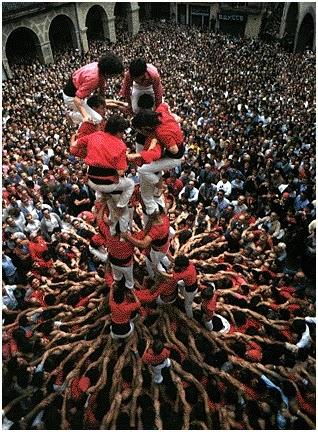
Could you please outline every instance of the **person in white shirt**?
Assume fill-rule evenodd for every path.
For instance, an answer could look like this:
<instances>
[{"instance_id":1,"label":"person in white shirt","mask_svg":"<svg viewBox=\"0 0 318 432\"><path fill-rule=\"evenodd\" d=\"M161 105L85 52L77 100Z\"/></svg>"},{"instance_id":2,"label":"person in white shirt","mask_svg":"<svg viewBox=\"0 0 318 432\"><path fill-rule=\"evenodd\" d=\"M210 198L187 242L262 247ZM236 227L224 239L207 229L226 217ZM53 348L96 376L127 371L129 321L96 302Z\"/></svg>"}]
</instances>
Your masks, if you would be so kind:
<instances>
[{"instance_id":1,"label":"person in white shirt","mask_svg":"<svg viewBox=\"0 0 318 432\"><path fill-rule=\"evenodd\" d=\"M216 186L217 188L217 192L221 190L225 191L224 192L225 197L227 198L230 196L232 189L231 183L228 180L227 176L223 174L220 181L218 182Z\"/></svg>"},{"instance_id":2,"label":"person in white shirt","mask_svg":"<svg viewBox=\"0 0 318 432\"><path fill-rule=\"evenodd\" d=\"M26 221L25 230L24 230L26 234L31 234L29 233L35 232L39 230L41 224L39 220L37 219L33 219L33 217L31 213L30 213L26 215Z\"/></svg>"},{"instance_id":3,"label":"person in white shirt","mask_svg":"<svg viewBox=\"0 0 318 432\"><path fill-rule=\"evenodd\" d=\"M198 200L199 192L199 190L194 186L194 182L192 181L191 181L180 191L179 195L179 199L183 199L182 198L195 205Z\"/></svg>"},{"instance_id":4,"label":"person in white shirt","mask_svg":"<svg viewBox=\"0 0 318 432\"><path fill-rule=\"evenodd\" d=\"M245 197L244 195L240 195L236 201L232 201L231 203L234 207L234 214L238 214L246 211L248 207L247 206L245 203Z\"/></svg>"}]
</instances>

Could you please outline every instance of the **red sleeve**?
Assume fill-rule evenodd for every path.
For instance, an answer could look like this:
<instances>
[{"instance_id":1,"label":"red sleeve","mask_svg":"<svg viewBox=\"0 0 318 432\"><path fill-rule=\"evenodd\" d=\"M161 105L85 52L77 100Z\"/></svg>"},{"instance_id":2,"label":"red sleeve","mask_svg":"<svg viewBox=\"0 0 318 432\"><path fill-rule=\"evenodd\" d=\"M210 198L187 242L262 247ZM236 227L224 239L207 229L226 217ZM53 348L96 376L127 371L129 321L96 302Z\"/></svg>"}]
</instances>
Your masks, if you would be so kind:
<instances>
[{"instance_id":1,"label":"red sleeve","mask_svg":"<svg viewBox=\"0 0 318 432\"><path fill-rule=\"evenodd\" d=\"M88 135L84 136L83 136L77 140L76 145L71 146L70 149L70 153L75 156L82 158L82 159L86 157L87 155L87 150L88 138L87 140Z\"/></svg>"},{"instance_id":2,"label":"red sleeve","mask_svg":"<svg viewBox=\"0 0 318 432\"><path fill-rule=\"evenodd\" d=\"M314 417L316 413L315 407L305 401L299 392L297 392L296 397L298 403L301 410L306 412L306 413L312 417Z\"/></svg>"},{"instance_id":3,"label":"red sleeve","mask_svg":"<svg viewBox=\"0 0 318 432\"><path fill-rule=\"evenodd\" d=\"M89 122L83 122L79 128L76 135L78 139L93 133L96 132L96 127L93 123Z\"/></svg>"},{"instance_id":4,"label":"red sleeve","mask_svg":"<svg viewBox=\"0 0 318 432\"><path fill-rule=\"evenodd\" d=\"M142 150L140 153L142 160L143 158L144 163L148 164L161 158L162 153L160 144L158 142L154 149L150 150Z\"/></svg>"},{"instance_id":5,"label":"red sleeve","mask_svg":"<svg viewBox=\"0 0 318 432\"><path fill-rule=\"evenodd\" d=\"M135 293L139 300L143 303L150 303L156 299L158 295L158 293L156 292L151 293L150 290L146 289L144 290L136 290Z\"/></svg>"}]
</instances>

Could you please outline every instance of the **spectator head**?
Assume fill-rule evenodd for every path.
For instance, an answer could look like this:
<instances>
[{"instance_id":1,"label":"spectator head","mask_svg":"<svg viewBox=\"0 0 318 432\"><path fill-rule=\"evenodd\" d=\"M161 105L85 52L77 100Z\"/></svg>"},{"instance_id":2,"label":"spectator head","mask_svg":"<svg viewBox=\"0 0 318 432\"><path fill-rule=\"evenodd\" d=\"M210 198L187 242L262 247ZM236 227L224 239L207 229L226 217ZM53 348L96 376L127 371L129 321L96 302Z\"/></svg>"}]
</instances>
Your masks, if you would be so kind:
<instances>
[{"instance_id":1,"label":"spectator head","mask_svg":"<svg viewBox=\"0 0 318 432\"><path fill-rule=\"evenodd\" d=\"M106 132L110 133L112 135L122 138L123 135L125 131L129 126L128 122L122 117L118 115L112 115L108 120L106 124L105 131Z\"/></svg>"},{"instance_id":2,"label":"spectator head","mask_svg":"<svg viewBox=\"0 0 318 432\"><path fill-rule=\"evenodd\" d=\"M222 201L224 197L224 192L223 190L219 190L217 193L217 199L220 201Z\"/></svg>"},{"instance_id":3,"label":"spectator head","mask_svg":"<svg viewBox=\"0 0 318 432\"><path fill-rule=\"evenodd\" d=\"M153 109L155 105L155 101L153 96L150 94L145 93L141 95L138 100L138 107L141 109L147 109L151 110Z\"/></svg>"},{"instance_id":4,"label":"spectator head","mask_svg":"<svg viewBox=\"0 0 318 432\"><path fill-rule=\"evenodd\" d=\"M137 58L137 59L132 60L129 66L129 72L134 81L138 84L144 77L145 74L147 70L147 64L145 60L141 58Z\"/></svg>"},{"instance_id":5,"label":"spectator head","mask_svg":"<svg viewBox=\"0 0 318 432\"><path fill-rule=\"evenodd\" d=\"M106 105L105 104L105 99L102 97L98 95L93 95L87 99L87 105L103 117L105 116Z\"/></svg>"},{"instance_id":6,"label":"spectator head","mask_svg":"<svg viewBox=\"0 0 318 432\"><path fill-rule=\"evenodd\" d=\"M122 62L119 57L115 54L111 52L108 52L103 55L100 58L98 62L98 66L100 74L105 77L110 76L114 76L118 75L122 73L124 69Z\"/></svg>"}]
</instances>

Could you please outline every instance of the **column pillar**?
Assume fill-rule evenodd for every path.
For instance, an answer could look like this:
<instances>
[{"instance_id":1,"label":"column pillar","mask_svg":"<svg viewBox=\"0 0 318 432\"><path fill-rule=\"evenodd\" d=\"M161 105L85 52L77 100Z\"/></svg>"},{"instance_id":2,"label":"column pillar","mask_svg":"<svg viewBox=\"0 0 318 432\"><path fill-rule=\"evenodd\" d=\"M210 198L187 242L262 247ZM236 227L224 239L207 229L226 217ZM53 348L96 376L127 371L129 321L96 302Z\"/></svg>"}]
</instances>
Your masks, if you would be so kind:
<instances>
[{"instance_id":1,"label":"column pillar","mask_svg":"<svg viewBox=\"0 0 318 432\"><path fill-rule=\"evenodd\" d=\"M187 2L186 7L186 25L190 25L189 18L189 5Z\"/></svg>"},{"instance_id":2,"label":"column pillar","mask_svg":"<svg viewBox=\"0 0 318 432\"><path fill-rule=\"evenodd\" d=\"M145 11L145 18L146 20L150 20L151 16L151 3L144 3Z\"/></svg>"},{"instance_id":3,"label":"column pillar","mask_svg":"<svg viewBox=\"0 0 318 432\"><path fill-rule=\"evenodd\" d=\"M133 36L135 35L139 32L140 28L139 15L139 7L136 7L136 8L129 11L127 11L128 26L128 30L129 34Z\"/></svg>"},{"instance_id":4,"label":"column pillar","mask_svg":"<svg viewBox=\"0 0 318 432\"><path fill-rule=\"evenodd\" d=\"M111 42L116 42L116 37L115 20L115 16L113 16L108 19L108 32L109 36L108 36Z\"/></svg>"},{"instance_id":5,"label":"column pillar","mask_svg":"<svg viewBox=\"0 0 318 432\"><path fill-rule=\"evenodd\" d=\"M79 35L81 43L82 48L84 53L88 52L89 48L88 44L87 31L87 27L84 27L79 29Z\"/></svg>"},{"instance_id":6,"label":"column pillar","mask_svg":"<svg viewBox=\"0 0 318 432\"><path fill-rule=\"evenodd\" d=\"M77 26L76 30L71 32L72 40L73 47L78 49L81 55L82 50L81 41L81 36L79 28Z\"/></svg>"},{"instance_id":7,"label":"column pillar","mask_svg":"<svg viewBox=\"0 0 318 432\"><path fill-rule=\"evenodd\" d=\"M178 23L178 4L176 1L175 6L175 21L177 25Z\"/></svg>"},{"instance_id":8,"label":"column pillar","mask_svg":"<svg viewBox=\"0 0 318 432\"><path fill-rule=\"evenodd\" d=\"M13 77L13 75L7 59L3 54L2 63L2 73L3 77L2 79L3 81L5 76L5 79L12 79Z\"/></svg>"},{"instance_id":9,"label":"column pillar","mask_svg":"<svg viewBox=\"0 0 318 432\"><path fill-rule=\"evenodd\" d=\"M54 58L52 52L50 41L47 41L41 44L37 44L36 47L37 55L40 57L41 61L45 64L49 64L54 62Z\"/></svg>"},{"instance_id":10,"label":"column pillar","mask_svg":"<svg viewBox=\"0 0 318 432\"><path fill-rule=\"evenodd\" d=\"M105 39L110 39L109 30L109 23L105 14L103 14L101 18L102 21L103 35Z\"/></svg>"}]
</instances>

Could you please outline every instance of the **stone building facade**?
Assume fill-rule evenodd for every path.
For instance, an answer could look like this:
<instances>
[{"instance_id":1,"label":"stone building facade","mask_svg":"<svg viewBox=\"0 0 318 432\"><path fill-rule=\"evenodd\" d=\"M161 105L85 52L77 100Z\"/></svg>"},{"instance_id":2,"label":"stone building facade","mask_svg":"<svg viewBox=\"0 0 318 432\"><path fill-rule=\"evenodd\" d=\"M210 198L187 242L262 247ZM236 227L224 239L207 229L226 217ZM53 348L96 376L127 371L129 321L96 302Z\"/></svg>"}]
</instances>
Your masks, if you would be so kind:
<instances>
[{"instance_id":1,"label":"stone building facade","mask_svg":"<svg viewBox=\"0 0 318 432\"><path fill-rule=\"evenodd\" d=\"M314 51L316 47L316 2L300 2L298 3L290 2L285 3L280 29L280 38L282 38L289 34L292 39L293 47L293 51L298 51L305 47L302 46L303 43L310 42L308 38L309 36L312 40L312 47Z\"/></svg>"},{"instance_id":2,"label":"stone building facade","mask_svg":"<svg viewBox=\"0 0 318 432\"><path fill-rule=\"evenodd\" d=\"M21 28L28 29L34 42L39 59L44 63L48 64L54 61L52 49L52 40L50 40L50 29L56 18L63 17L67 18L72 41L72 46L82 52L88 52L88 44L86 20L89 12L93 7L98 7L103 29L103 36L113 42L116 42L115 13L114 15L116 2L101 2L97 3L89 2L83 2L69 3L58 2L54 3L43 3L39 5L35 3L30 3L31 6L27 9L18 11L16 10L11 13L7 11L3 14L2 41L2 68L3 76L10 78L12 75L7 57L6 48L9 37L16 30ZM127 18L128 30L130 34L134 35L138 32L140 27L139 18L139 8L138 3L131 3L127 2Z\"/></svg>"}]
</instances>

